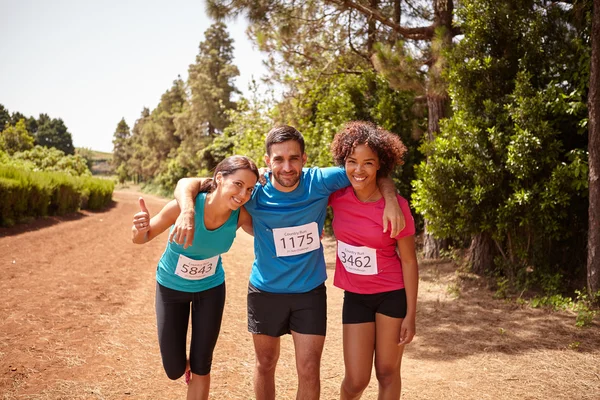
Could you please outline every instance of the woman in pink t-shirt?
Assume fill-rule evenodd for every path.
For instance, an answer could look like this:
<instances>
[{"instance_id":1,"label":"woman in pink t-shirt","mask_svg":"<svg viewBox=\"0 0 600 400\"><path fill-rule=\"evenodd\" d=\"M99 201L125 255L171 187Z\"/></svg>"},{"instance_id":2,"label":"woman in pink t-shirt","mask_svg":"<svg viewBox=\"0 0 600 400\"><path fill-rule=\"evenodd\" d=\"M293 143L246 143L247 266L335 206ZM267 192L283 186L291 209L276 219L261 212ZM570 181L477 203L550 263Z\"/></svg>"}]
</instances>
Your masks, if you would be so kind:
<instances>
[{"instance_id":1,"label":"woman in pink t-shirt","mask_svg":"<svg viewBox=\"0 0 600 400\"><path fill-rule=\"evenodd\" d=\"M352 186L338 191L331 195L330 202L334 212L333 228L337 241L337 252L334 285L344 289L343 322L343 342L345 373L340 392L340 399L359 399L369 382L374 358L376 373L379 384L379 398L399 399L401 391L400 365L404 347L414 338L418 281L418 267L414 239L415 227L408 203L403 197L397 196L407 226L394 238L383 232L382 220L384 201L377 185L377 178L387 176L396 166L401 164L406 148L397 136L370 123L357 121L348 123L335 137L331 146L333 157L336 163L344 166Z\"/></svg>"}]
</instances>

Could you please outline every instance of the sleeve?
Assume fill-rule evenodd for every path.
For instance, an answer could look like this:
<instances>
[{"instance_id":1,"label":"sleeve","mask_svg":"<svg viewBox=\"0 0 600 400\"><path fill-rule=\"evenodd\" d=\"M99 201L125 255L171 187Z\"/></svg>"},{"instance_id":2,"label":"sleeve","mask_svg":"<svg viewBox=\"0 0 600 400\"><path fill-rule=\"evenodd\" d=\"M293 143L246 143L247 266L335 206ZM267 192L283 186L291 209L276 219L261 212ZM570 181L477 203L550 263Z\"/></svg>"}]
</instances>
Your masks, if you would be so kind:
<instances>
[{"instance_id":1,"label":"sleeve","mask_svg":"<svg viewBox=\"0 0 600 400\"><path fill-rule=\"evenodd\" d=\"M405 228L394 238L397 240L407 236L415 235L415 226L414 219L412 215L408 201L399 195L397 195L398 202L404 216L405 222Z\"/></svg>"},{"instance_id":2,"label":"sleeve","mask_svg":"<svg viewBox=\"0 0 600 400\"><path fill-rule=\"evenodd\" d=\"M326 195L328 195L340 189L350 186L350 182L347 176L344 168L340 167L329 167L325 168L319 168L317 171L317 176L320 183L321 183Z\"/></svg>"}]
</instances>

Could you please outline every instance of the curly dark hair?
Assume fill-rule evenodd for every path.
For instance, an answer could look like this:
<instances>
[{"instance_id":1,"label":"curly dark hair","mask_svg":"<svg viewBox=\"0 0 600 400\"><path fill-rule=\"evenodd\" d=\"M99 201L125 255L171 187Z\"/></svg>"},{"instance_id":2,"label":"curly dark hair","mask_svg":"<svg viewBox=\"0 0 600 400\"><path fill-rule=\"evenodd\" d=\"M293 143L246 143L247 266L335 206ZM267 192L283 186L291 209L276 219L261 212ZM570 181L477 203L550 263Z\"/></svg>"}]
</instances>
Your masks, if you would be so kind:
<instances>
[{"instance_id":1,"label":"curly dark hair","mask_svg":"<svg viewBox=\"0 0 600 400\"><path fill-rule=\"evenodd\" d=\"M335 136L331 144L331 150L334 160L337 165L343 166L346 160L358 145L365 144L378 155L380 165L377 176L388 176L391 171L398 165L403 165L403 157L407 149L398 136L370 122L362 121L352 121L345 124L342 128Z\"/></svg>"}]
</instances>

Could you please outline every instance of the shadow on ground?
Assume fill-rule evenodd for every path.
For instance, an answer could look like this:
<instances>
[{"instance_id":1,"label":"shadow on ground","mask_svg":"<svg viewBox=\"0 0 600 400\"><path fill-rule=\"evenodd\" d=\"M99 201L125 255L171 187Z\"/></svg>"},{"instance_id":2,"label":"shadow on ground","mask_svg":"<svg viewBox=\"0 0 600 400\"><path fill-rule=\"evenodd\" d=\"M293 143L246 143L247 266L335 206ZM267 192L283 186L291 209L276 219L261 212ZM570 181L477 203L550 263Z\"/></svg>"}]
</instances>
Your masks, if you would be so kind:
<instances>
[{"instance_id":1,"label":"shadow on ground","mask_svg":"<svg viewBox=\"0 0 600 400\"><path fill-rule=\"evenodd\" d=\"M101 215L116 207L117 202L113 200L107 207L101 210L84 210L61 216L50 216L42 217L25 222L17 224L12 227L0 227L0 238L5 237L13 236L50 227L62 222L71 221L75 221L91 215Z\"/></svg>"},{"instance_id":2,"label":"shadow on ground","mask_svg":"<svg viewBox=\"0 0 600 400\"><path fill-rule=\"evenodd\" d=\"M453 360L479 353L491 353L518 354L538 350L560 350L575 349L581 352L594 352L600 350L600 324L595 320L591 327L581 328L575 327L576 317L574 312L562 311L558 312L545 309L534 309L526 305L519 305L513 300L494 299L492 292L475 277L465 281L457 281L454 266L450 263L421 263L420 269L421 281L429 283L449 286L453 295L432 297L425 293L419 296L418 323L419 350L411 354L414 358Z\"/></svg>"}]
</instances>

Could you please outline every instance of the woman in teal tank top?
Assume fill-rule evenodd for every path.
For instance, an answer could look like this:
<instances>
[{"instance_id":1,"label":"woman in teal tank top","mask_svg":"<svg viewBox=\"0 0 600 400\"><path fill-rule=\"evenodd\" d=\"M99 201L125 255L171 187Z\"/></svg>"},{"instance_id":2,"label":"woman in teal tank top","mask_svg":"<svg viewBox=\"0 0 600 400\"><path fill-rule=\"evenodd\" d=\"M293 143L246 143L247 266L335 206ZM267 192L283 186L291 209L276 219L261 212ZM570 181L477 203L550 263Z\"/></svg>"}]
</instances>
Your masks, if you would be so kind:
<instances>
[{"instance_id":1,"label":"woman in teal tank top","mask_svg":"<svg viewBox=\"0 0 600 400\"><path fill-rule=\"evenodd\" d=\"M231 156L217 165L212 179L205 181L196 200L195 229L191 246L187 242L182 245L170 240L158 264L156 275L156 310L159 345L164 369L169 379L177 379L185 374L188 384L187 399L208 399L213 351L219 334L225 299L225 277L220 256L230 249L239 227L243 227L247 232L252 233L252 222L249 215L242 206L249 200L259 175L256 165L249 158L241 156ZM143 198L139 197L141 211L133 217L132 237L133 243L142 244L147 242L174 225L181 211L175 200L171 201L155 216L151 219ZM186 355L186 339L190 312L192 321L191 341L188 361Z\"/></svg>"}]
</instances>

